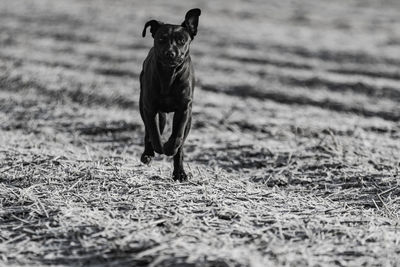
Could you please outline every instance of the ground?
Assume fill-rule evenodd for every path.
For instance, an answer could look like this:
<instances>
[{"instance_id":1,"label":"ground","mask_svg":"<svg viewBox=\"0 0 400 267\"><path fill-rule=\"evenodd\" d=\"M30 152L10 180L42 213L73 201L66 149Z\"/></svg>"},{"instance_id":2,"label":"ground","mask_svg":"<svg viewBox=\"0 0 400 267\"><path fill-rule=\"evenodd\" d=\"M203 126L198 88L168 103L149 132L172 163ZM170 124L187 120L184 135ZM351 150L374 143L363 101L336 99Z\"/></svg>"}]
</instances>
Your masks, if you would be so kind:
<instances>
[{"instance_id":1,"label":"ground","mask_svg":"<svg viewBox=\"0 0 400 267\"><path fill-rule=\"evenodd\" d=\"M2 0L0 7L0 266L293 266L400 266L400 260L400 52L400 2L395 0L268 1L248 0L217 1L39 0ZM202 9L199 32L190 49L198 78L193 109L193 126L185 147L185 166L191 181L183 183L172 182L172 158L158 156L150 167L142 165L139 160L143 147L143 127L138 110L139 76L141 65L152 43L152 37L141 38L144 22L152 18L171 23L182 23L185 12L194 6Z\"/></svg>"}]
</instances>

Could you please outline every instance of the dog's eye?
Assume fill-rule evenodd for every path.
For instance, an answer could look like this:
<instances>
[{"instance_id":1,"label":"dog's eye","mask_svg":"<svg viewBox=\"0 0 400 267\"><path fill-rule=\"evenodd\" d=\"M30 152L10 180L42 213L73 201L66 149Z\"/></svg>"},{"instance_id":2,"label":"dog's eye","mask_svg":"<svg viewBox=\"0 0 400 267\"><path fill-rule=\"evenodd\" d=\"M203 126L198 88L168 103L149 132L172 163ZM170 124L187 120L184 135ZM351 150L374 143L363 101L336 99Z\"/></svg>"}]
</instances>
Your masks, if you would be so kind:
<instances>
[{"instance_id":1,"label":"dog's eye","mask_svg":"<svg viewBox=\"0 0 400 267\"><path fill-rule=\"evenodd\" d=\"M185 44L185 39L181 38L183 39L178 39L178 43L181 45Z\"/></svg>"},{"instance_id":2,"label":"dog's eye","mask_svg":"<svg viewBox=\"0 0 400 267\"><path fill-rule=\"evenodd\" d=\"M163 37L162 37L158 39L158 42L162 43L166 42L167 39Z\"/></svg>"}]
</instances>

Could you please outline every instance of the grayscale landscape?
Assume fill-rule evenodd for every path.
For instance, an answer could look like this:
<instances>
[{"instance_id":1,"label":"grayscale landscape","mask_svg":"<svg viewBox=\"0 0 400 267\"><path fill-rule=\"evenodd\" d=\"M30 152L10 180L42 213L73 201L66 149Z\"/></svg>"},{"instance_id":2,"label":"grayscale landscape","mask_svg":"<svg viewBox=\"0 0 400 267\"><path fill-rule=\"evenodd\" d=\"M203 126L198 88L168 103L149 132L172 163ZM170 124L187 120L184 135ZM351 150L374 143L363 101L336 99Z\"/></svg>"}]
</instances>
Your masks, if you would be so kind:
<instances>
[{"instance_id":1,"label":"grayscale landscape","mask_svg":"<svg viewBox=\"0 0 400 267\"><path fill-rule=\"evenodd\" d=\"M1 0L0 9L0 266L391 266L400 266L400 2L396 0L269 1L253 0L212 1L44 0ZM149 167L139 163L143 147L144 128L139 112L139 79L142 63L153 43L151 36L141 37L144 23L152 18L177 25L182 22L186 11L196 6L202 9L198 34L190 47L197 80L193 105L193 125L185 146L185 168L190 177L188 182L181 183L172 181L172 158L158 155Z\"/></svg>"}]
</instances>

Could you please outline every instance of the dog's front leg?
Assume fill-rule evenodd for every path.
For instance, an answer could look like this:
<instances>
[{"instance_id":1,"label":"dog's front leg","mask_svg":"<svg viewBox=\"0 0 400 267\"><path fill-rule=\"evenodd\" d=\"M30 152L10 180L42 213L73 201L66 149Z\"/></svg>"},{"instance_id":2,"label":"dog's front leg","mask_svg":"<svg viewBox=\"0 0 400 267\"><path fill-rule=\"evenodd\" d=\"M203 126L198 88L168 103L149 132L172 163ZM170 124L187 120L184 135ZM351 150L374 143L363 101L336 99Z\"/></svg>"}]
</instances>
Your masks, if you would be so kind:
<instances>
[{"instance_id":1,"label":"dog's front leg","mask_svg":"<svg viewBox=\"0 0 400 267\"><path fill-rule=\"evenodd\" d=\"M161 136L159 128L158 121L156 117L157 113L152 111L150 111L144 110L145 118L146 129L148 132L151 144L152 144L154 151L160 154L163 154L163 148L161 140Z\"/></svg>"},{"instance_id":2,"label":"dog's front leg","mask_svg":"<svg viewBox=\"0 0 400 267\"><path fill-rule=\"evenodd\" d=\"M181 146L184 140L184 137L186 126L191 115L191 109L190 105L185 105L185 107L175 112L173 120L173 124L172 131L171 135L167 142L164 144L163 148L165 155L172 156L176 154Z\"/></svg>"}]
</instances>

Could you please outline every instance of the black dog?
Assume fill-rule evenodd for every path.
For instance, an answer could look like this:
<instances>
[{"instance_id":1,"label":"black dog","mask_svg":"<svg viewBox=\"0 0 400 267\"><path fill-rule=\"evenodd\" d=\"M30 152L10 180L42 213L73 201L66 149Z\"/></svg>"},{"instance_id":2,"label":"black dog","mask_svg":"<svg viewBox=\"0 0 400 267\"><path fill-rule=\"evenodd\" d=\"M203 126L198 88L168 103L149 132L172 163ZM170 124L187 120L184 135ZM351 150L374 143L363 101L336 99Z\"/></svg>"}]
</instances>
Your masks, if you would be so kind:
<instances>
[{"instance_id":1,"label":"black dog","mask_svg":"<svg viewBox=\"0 0 400 267\"><path fill-rule=\"evenodd\" d=\"M155 152L173 157L174 161L173 179L181 181L187 180L187 176L183 167L183 144L190 130L192 113L192 102L195 83L195 79L193 67L189 53L190 44L197 32L199 17L201 13L200 9L192 9L187 12L184 22L180 25L165 24L155 20L151 20L146 23L143 30L142 36L145 37L147 27L150 27L150 31L154 39L154 46L150 51L143 64L143 69L140 75L140 113L145 125L144 151L141 157L141 161L146 164L150 163ZM174 112L172 131L170 138L163 145L161 138L165 125L167 112Z\"/></svg>"}]
</instances>

